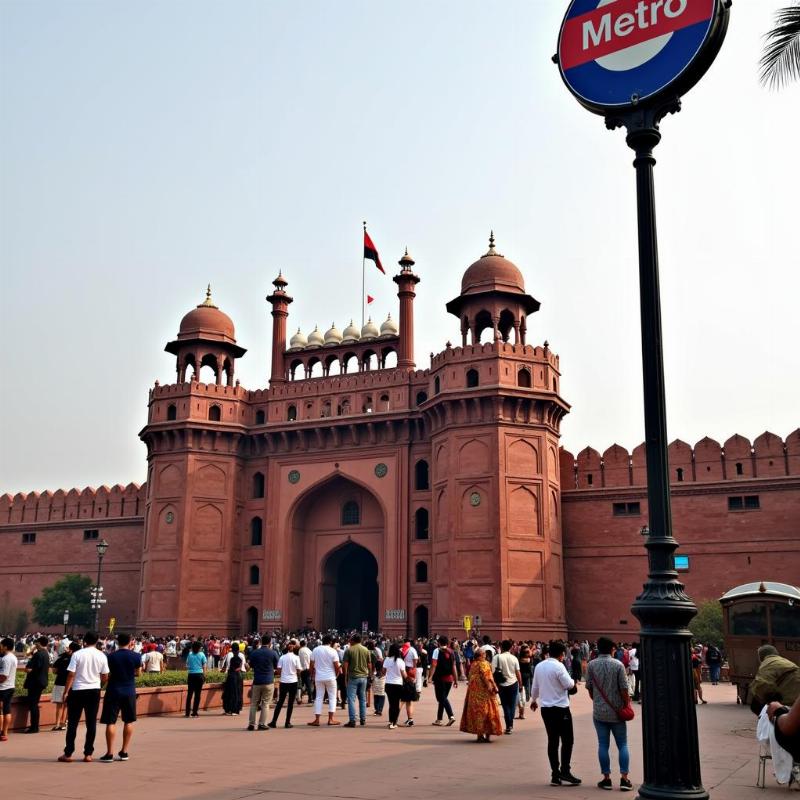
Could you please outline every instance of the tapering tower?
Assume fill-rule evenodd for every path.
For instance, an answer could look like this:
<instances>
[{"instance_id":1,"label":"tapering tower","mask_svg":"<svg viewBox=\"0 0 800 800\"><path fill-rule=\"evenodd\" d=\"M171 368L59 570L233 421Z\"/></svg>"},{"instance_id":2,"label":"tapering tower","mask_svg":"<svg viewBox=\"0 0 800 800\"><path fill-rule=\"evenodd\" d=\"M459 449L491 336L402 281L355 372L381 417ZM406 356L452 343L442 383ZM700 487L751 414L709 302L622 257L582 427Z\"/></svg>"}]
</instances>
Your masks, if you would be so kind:
<instances>
[{"instance_id":1,"label":"tapering tower","mask_svg":"<svg viewBox=\"0 0 800 800\"><path fill-rule=\"evenodd\" d=\"M272 341L271 375L270 381L273 385L286 382L286 371L284 361L284 354L286 350L286 342L288 307L294 300L284 291L287 284L280 271L278 277L272 282L276 290L265 299L272 305L273 328Z\"/></svg>"},{"instance_id":2,"label":"tapering tower","mask_svg":"<svg viewBox=\"0 0 800 800\"><path fill-rule=\"evenodd\" d=\"M237 536L239 446L244 433L241 421L247 405L246 393L233 378L233 359L246 351L236 344L233 321L213 304L209 288L205 302L184 316L177 339L165 347L178 358L178 382L171 385L156 385L150 392L147 426L139 433L148 450L148 474L138 618L140 628L155 633L182 631L229 631L238 626L240 545ZM201 382L201 369L212 367L215 381ZM190 381L186 381L187 368L194 368ZM227 372L227 382L221 381L222 372Z\"/></svg>"},{"instance_id":3,"label":"tapering tower","mask_svg":"<svg viewBox=\"0 0 800 800\"><path fill-rule=\"evenodd\" d=\"M451 629L463 615L480 616L482 632L505 637L566 635L561 529L558 446L560 421L570 408L559 395L558 357L545 346L527 345L528 316L539 308L539 302L526 293L522 271L496 251L493 234L487 252L464 271L460 295L446 306L461 321L462 347L448 347L431 361L429 398L424 408L431 435L432 485L433 630ZM488 330L491 336L481 344L481 334Z\"/></svg>"},{"instance_id":4,"label":"tapering tower","mask_svg":"<svg viewBox=\"0 0 800 800\"><path fill-rule=\"evenodd\" d=\"M414 261L406 250L399 262L402 271L392 279L398 286L398 295L400 303L400 325L399 332L400 338L398 354L398 368L414 369L415 365L414 354L414 316L413 303L415 296L415 286L421 280L413 271Z\"/></svg>"}]
</instances>

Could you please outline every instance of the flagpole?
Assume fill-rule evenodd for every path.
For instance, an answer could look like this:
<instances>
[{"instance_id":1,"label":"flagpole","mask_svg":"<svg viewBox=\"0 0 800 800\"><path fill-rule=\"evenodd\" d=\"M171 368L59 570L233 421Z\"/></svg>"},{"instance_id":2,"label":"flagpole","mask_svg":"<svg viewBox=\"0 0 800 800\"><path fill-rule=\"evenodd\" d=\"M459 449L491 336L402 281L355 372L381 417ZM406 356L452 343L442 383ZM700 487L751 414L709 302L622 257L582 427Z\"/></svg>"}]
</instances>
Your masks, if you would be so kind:
<instances>
[{"instance_id":1,"label":"flagpole","mask_svg":"<svg viewBox=\"0 0 800 800\"><path fill-rule=\"evenodd\" d=\"M363 330L365 322L365 261L364 240L362 236L362 327ZM366 235L366 221L363 221L363 231Z\"/></svg>"}]
</instances>

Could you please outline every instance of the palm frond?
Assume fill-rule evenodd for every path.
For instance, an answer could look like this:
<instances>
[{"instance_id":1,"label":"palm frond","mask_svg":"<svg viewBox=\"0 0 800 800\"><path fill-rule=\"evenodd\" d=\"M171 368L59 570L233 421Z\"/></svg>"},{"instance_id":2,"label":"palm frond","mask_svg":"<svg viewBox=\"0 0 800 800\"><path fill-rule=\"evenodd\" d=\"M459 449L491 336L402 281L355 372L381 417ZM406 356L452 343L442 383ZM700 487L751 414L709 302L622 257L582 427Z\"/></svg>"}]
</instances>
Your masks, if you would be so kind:
<instances>
[{"instance_id":1,"label":"palm frond","mask_svg":"<svg viewBox=\"0 0 800 800\"><path fill-rule=\"evenodd\" d=\"M760 81L773 88L780 88L791 80L800 80L800 4L780 9L776 12L775 27L765 35L766 45L760 61Z\"/></svg>"}]
</instances>

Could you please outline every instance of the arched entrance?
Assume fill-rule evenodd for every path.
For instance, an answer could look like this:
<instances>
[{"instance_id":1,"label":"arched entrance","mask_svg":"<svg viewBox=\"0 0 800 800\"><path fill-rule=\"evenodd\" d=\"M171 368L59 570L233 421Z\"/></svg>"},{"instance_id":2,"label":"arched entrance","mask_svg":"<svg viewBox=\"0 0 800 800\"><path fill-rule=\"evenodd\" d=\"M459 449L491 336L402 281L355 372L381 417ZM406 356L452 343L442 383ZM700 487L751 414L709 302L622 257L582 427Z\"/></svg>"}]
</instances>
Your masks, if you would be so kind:
<instances>
[{"instance_id":1,"label":"arched entrance","mask_svg":"<svg viewBox=\"0 0 800 800\"><path fill-rule=\"evenodd\" d=\"M378 628L379 620L378 608L386 606L382 594L383 567L386 520L381 502L375 494L363 485L338 473L312 488L300 498L291 515L291 549L289 560L286 603L288 628L314 627L320 630L336 629L359 629L365 620L373 631Z\"/></svg>"},{"instance_id":2,"label":"arched entrance","mask_svg":"<svg viewBox=\"0 0 800 800\"><path fill-rule=\"evenodd\" d=\"M427 606L421 605L414 610L414 635L420 637L428 636L429 632L429 614Z\"/></svg>"},{"instance_id":3,"label":"arched entrance","mask_svg":"<svg viewBox=\"0 0 800 800\"><path fill-rule=\"evenodd\" d=\"M350 541L336 550L327 557L323 566L321 599L322 603L321 616L323 630L333 628L342 631L355 629L360 630L363 622L367 621L369 630L378 630L378 564L374 556L365 548Z\"/></svg>"},{"instance_id":4,"label":"arched entrance","mask_svg":"<svg viewBox=\"0 0 800 800\"><path fill-rule=\"evenodd\" d=\"M248 634L257 632L259 625L259 618L258 609L252 606L247 609L246 616L246 630Z\"/></svg>"}]
</instances>

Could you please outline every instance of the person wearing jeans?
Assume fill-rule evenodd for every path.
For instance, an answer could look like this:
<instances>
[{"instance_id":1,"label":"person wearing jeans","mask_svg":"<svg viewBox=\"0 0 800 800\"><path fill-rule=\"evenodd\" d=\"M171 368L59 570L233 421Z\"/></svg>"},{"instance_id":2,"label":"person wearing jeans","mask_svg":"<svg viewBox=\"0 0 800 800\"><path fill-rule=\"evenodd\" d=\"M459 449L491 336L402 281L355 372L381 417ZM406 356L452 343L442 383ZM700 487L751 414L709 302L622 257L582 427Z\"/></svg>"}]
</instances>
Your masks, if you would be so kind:
<instances>
[{"instance_id":1,"label":"person wearing jeans","mask_svg":"<svg viewBox=\"0 0 800 800\"><path fill-rule=\"evenodd\" d=\"M194 641L191 646L191 652L186 656L186 661L188 673L187 678L187 689L185 713L185 717L198 717L201 692L205 676L207 659L201 648L200 641Z\"/></svg>"},{"instance_id":2,"label":"person wearing jeans","mask_svg":"<svg viewBox=\"0 0 800 800\"><path fill-rule=\"evenodd\" d=\"M505 639L501 644L501 652L492 659L492 668L498 688L499 696L505 720L505 735L512 734L518 695L522 687L522 680L519 661L510 651L512 646L511 640Z\"/></svg>"},{"instance_id":3,"label":"person wearing jeans","mask_svg":"<svg viewBox=\"0 0 800 800\"><path fill-rule=\"evenodd\" d=\"M458 676L456 659L454 651L448 647L448 640L446 636L438 636L438 647L433 651L431 663L429 680L432 681L438 706L436 719L432 724L441 726L444 713L448 716L448 727L456 722L448 697L450 690L457 687Z\"/></svg>"},{"instance_id":4,"label":"person wearing jeans","mask_svg":"<svg viewBox=\"0 0 800 800\"><path fill-rule=\"evenodd\" d=\"M609 638L601 637L598 641L598 656L588 664L586 685L593 702L593 720L598 740L598 758L603 779L596 785L603 790L613 790L609 751L612 734L618 750L620 777L620 791L632 791L633 787L629 777L629 755L626 722L619 719L618 711L629 702L629 687L624 666L611 655L613 651L613 643Z\"/></svg>"},{"instance_id":5,"label":"person wearing jeans","mask_svg":"<svg viewBox=\"0 0 800 800\"><path fill-rule=\"evenodd\" d=\"M350 645L343 657L343 666L347 689L346 688L349 720L346 727L356 727L356 721L355 700L357 695L359 707L359 721L362 726L366 724L366 691L372 663L370 651L361 644L361 638L360 634L354 634L350 639Z\"/></svg>"}]
</instances>

